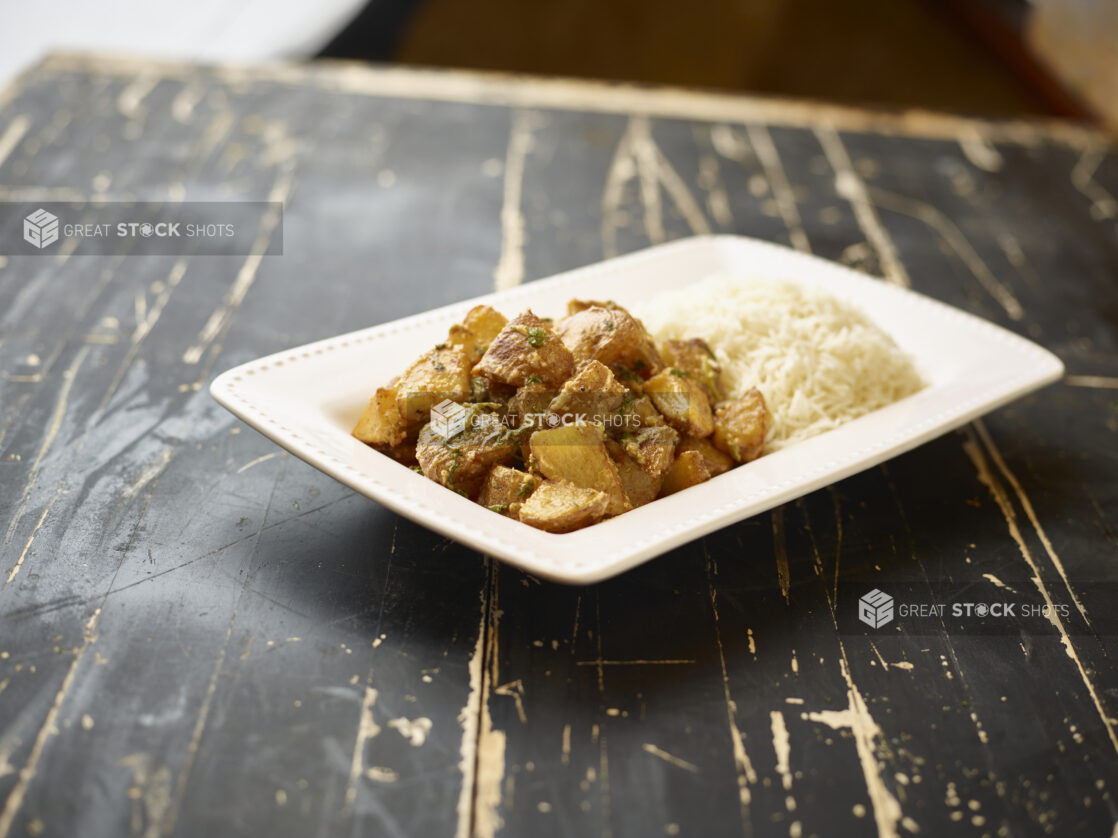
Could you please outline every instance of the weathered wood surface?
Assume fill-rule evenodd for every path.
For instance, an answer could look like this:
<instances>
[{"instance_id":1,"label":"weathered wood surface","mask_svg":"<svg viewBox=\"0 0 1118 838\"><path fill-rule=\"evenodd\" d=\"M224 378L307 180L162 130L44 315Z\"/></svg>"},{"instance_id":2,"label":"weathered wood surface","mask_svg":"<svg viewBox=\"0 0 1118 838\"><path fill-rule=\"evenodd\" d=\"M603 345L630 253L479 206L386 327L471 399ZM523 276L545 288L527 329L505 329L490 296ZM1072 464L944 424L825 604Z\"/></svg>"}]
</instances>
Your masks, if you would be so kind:
<instances>
[{"instance_id":1,"label":"weathered wood surface","mask_svg":"<svg viewBox=\"0 0 1118 838\"><path fill-rule=\"evenodd\" d=\"M243 270L244 257L0 257L0 837L31 835L756 835L1111 835L1116 819L1118 681L1114 610L1118 564L1118 155L1093 133L1063 124L994 124L924 115L895 116L729 97L337 67L213 70L68 57L50 59L0 96L0 200L106 197L285 200L284 253ZM888 464L674 551L620 578L581 590L546 584L473 553L354 495L239 424L206 395L213 373L264 354L694 232L746 233L842 260L1003 324L1054 349L1068 364L1068 380ZM1065 619L860 627L856 599L875 586L908 600L1021 598L1069 605Z\"/></svg>"}]
</instances>

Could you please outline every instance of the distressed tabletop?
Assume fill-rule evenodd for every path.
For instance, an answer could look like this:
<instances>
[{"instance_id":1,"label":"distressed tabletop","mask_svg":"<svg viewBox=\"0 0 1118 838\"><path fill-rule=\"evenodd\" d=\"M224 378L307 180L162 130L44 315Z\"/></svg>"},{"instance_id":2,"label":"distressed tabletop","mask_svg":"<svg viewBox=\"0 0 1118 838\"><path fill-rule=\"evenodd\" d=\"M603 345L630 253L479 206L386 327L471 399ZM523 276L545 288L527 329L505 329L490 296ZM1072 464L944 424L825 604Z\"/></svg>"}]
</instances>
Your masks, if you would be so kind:
<instances>
[{"instance_id":1,"label":"distressed tabletop","mask_svg":"<svg viewBox=\"0 0 1118 838\"><path fill-rule=\"evenodd\" d=\"M0 835L704 836L1111 835L1116 819L1118 681L1114 613L1118 558L1118 154L1095 132L1063 123L997 123L920 113L880 114L820 105L579 83L337 66L214 69L62 55L45 61L0 95L0 200L283 200L283 256L0 256ZM619 578L583 589L544 583L429 532L334 483L234 420L206 394L214 373L262 355L682 236L721 231L749 234L838 260L989 318L1056 351L1070 370L1065 381L875 469L671 552ZM874 630L856 621L858 598L877 587L901 602L1004 601L1054 605L1051 619L903 619Z\"/></svg>"}]
</instances>

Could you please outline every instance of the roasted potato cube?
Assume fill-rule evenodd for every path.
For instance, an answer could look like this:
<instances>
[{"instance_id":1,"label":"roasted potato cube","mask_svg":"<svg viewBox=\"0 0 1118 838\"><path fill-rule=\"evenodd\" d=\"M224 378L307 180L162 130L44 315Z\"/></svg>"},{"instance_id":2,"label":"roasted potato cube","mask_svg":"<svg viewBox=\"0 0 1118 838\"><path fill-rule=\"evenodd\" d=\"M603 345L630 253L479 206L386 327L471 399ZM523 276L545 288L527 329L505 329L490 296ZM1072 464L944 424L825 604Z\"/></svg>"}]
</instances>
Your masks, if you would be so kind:
<instances>
[{"instance_id":1,"label":"roasted potato cube","mask_svg":"<svg viewBox=\"0 0 1118 838\"><path fill-rule=\"evenodd\" d=\"M377 389L352 432L352 436L369 445L390 447L402 443L406 436L406 427L397 407L396 387Z\"/></svg>"},{"instance_id":2,"label":"roasted potato cube","mask_svg":"<svg viewBox=\"0 0 1118 838\"><path fill-rule=\"evenodd\" d=\"M564 383L562 388L549 405L550 413L569 414L582 417L591 422L601 422L621 406L628 392L616 379L608 367L595 360L581 361L577 366L574 375Z\"/></svg>"},{"instance_id":3,"label":"roasted potato cube","mask_svg":"<svg viewBox=\"0 0 1118 838\"><path fill-rule=\"evenodd\" d=\"M665 474L659 496L663 497L709 480L711 476L700 453L693 450L688 450L679 455Z\"/></svg>"},{"instance_id":4,"label":"roasted potato cube","mask_svg":"<svg viewBox=\"0 0 1118 838\"><path fill-rule=\"evenodd\" d=\"M538 428L545 427L544 422L548 413L548 409L556 393L555 388L534 381L520 387L509 401L507 406L510 418L516 427L528 425Z\"/></svg>"},{"instance_id":5,"label":"roasted potato cube","mask_svg":"<svg viewBox=\"0 0 1118 838\"><path fill-rule=\"evenodd\" d=\"M519 315L509 322L493 340L473 371L473 375L483 375L518 387L532 380L557 388L572 374L574 362L570 352L548 323L537 317L529 310Z\"/></svg>"},{"instance_id":6,"label":"roasted potato cube","mask_svg":"<svg viewBox=\"0 0 1118 838\"><path fill-rule=\"evenodd\" d=\"M510 465L516 461L519 449L517 432L502 426L500 414L475 410L471 411L464 430L448 438L438 433L430 422L420 431L416 447L416 458L425 476L471 499L476 498L489 471L494 465Z\"/></svg>"},{"instance_id":7,"label":"roasted potato cube","mask_svg":"<svg viewBox=\"0 0 1118 838\"><path fill-rule=\"evenodd\" d=\"M577 361L596 360L615 369L623 367L643 379L659 371L664 366L652 339L641 322L619 306L611 308L591 306L561 319L556 325L556 330Z\"/></svg>"},{"instance_id":8,"label":"roasted potato cube","mask_svg":"<svg viewBox=\"0 0 1118 838\"><path fill-rule=\"evenodd\" d=\"M637 433L643 428L665 426L664 419L655 408L648 397L630 392L624 399L607 428L608 432L616 438Z\"/></svg>"},{"instance_id":9,"label":"roasted potato cube","mask_svg":"<svg viewBox=\"0 0 1118 838\"><path fill-rule=\"evenodd\" d=\"M714 418L714 430L712 440L715 446L727 453L738 463L748 462L761 456L771 421L763 396L757 388L753 388L738 399L719 408Z\"/></svg>"},{"instance_id":10,"label":"roasted potato cube","mask_svg":"<svg viewBox=\"0 0 1118 838\"><path fill-rule=\"evenodd\" d=\"M596 307L608 309L620 308L614 301L610 300L602 301L590 300L570 299L567 305L567 316L572 315L589 308Z\"/></svg>"},{"instance_id":11,"label":"roasted potato cube","mask_svg":"<svg viewBox=\"0 0 1118 838\"><path fill-rule=\"evenodd\" d=\"M540 478L528 473L501 465L496 465L489 471L482 488L477 502L493 511L517 520L519 511L524 502L540 484Z\"/></svg>"},{"instance_id":12,"label":"roasted potato cube","mask_svg":"<svg viewBox=\"0 0 1118 838\"><path fill-rule=\"evenodd\" d=\"M407 369L396 385L397 408L405 423L421 425L429 420L431 407L447 399L458 402L465 401L470 395L470 367L461 347L442 345L426 353Z\"/></svg>"},{"instance_id":13,"label":"roasted potato cube","mask_svg":"<svg viewBox=\"0 0 1118 838\"><path fill-rule=\"evenodd\" d=\"M470 365L476 364L493 340L508 322L504 316L488 305L479 305L472 308L461 323L453 325L448 332L448 343L462 348Z\"/></svg>"},{"instance_id":14,"label":"roasted potato cube","mask_svg":"<svg viewBox=\"0 0 1118 838\"><path fill-rule=\"evenodd\" d=\"M682 454L686 451L697 451L702 457L711 477L717 476L733 468L735 463L731 457L716 447L709 438L684 437L679 446L678 453Z\"/></svg>"},{"instance_id":15,"label":"roasted potato cube","mask_svg":"<svg viewBox=\"0 0 1118 838\"><path fill-rule=\"evenodd\" d=\"M610 501L604 492L578 486L566 481L547 480L542 483L519 508L519 521L552 533L565 533L597 523L605 514Z\"/></svg>"},{"instance_id":16,"label":"roasted potato cube","mask_svg":"<svg viewBox=\"0 0 1118 838\"><path fill-rule=\"evenodd\" d=\"M674 459L679 436L674 429L666 425L661 425L642 429L635 434L622 436L622 444L625 451L636 463L653 477L661 477L671 465Z\"/></svg>"},{"instance_id":17,"label":"roasted potato cube","mask_svg":"<svg viewBox=\"0 0 1118 838\"><path fill-rule=\"evenodd\" d=\"M607 514L618 515L632 508L624 492L616 466L605 448L603 426L596 424L572 424L533 432L530 438L530 466L547 478L554 480L564 479L579 486L603 491L609 499Z\"/></svg>"},{"instance_id":18,"label":"roasted potato cube","mask_svg":"<svg viewBox=\"0 0 1118 838\"><path fill-rule=\"evenodd\" d=\"M714 428L710 404L701 387L685 375L665 369L645 383L645 392L668 424L683 434L698 437L710 436Z\"/></svg>"},{"instance_id":19,"label":"roasted potato cube","mask_svg":"<svg viewBox=\"0 0 1118 838\"><path fill-rule=\"evenodd\" d=\"M667 340L660 346L660 352L666 367L680 371L697 383L703 390L712 406L722 400L721 366L708 344L703 339L695 338L686 340Z\"/></svg>"},{"instance_id":20,"label":"roasted potato cube","mask_svg":"<svg viewBox=\"0 0 1118 838\"><path fill-rule=\"evenodd\" d=\"M634 508L650 502L656 498L660 490L663 478L658 475L652 475L629 455L622 444L612 439L606 439L607 449L617 466L620 479L626 494Z\"/></svg>"}]
</instances>

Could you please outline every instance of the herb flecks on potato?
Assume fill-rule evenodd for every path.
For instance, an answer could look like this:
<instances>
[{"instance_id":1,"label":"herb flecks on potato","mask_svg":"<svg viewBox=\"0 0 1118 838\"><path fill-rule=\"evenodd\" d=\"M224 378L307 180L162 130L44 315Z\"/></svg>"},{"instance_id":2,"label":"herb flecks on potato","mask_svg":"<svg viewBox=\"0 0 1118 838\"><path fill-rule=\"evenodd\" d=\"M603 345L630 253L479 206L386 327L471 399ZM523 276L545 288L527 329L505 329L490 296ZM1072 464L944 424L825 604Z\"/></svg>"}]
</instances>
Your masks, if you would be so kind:
<instances>
[{"instance_id":1,"label":"herb flecks on potato","mask_svg":"<svg viewBox=\"0 0 1118 838\"><path fill-rule=\"evenodd\" d=\"M429 420L431 408L445 400L460 402L467 400L470 394L470 367L464 351L459 347L441 344L426 353L406 370L396 385L397 408L406 425L423 424Z\"/></svg>"},{"instance_id":2,"label":"herb flecks on potato","mask_svg":"<svg viewBox=\"0 0 1118 838\"><path fill-rule=\"evenodd\" d=\"M474 368L473 375L484 375L501 382L519 387L532 379L549 386L558 387L570 377L573 371L574 360L570 352L556 334L549 323L536 316L530 310L520 314L507 324L493 340Z\"/></svg>"},{"instance_id":3,"label":"herb flecks on potato","mask_svg":"<svg viewBox=\"0 0 1118 838\"><path fill-rule=\"evenodd\" d=\"M738 399L720 407L715 416L713 438L714 445L731 456L737 463L746 463L761 456L771 421L764 399L759 390L753 388Z\"/></svg>"},{"instance_id":4,"label":"herb flecks on potato","mask_svg":"<svg viewBox=\"0 0 1118 838\"><path fill-rule=\"evenodd\" d=\"M721 366L713 351L705 341L699 337L686 340L667 340L660 345L660 352L666 367L679 371L694 381L700 386L712 406L723 399L722 393Z\"/></svg>"},{"instance_id":5,"label":"herb flecks on potato","mask_svg":"<svg viewBox=\"0 0 1118 838\"><path fill-rule=\"evenodd\" d=\"M641 322L619 305L608 308L592 304L556 322L556 330L577 361L595 360L609 367L627 371L637 378L646 379L664 366L652 339Z\"/></svg>"},{"instance_id":6,"label":"herb flecks on potato","mask_svg":"<svg viewBox=\"0 0 1118 838\"><path fill-rule=\"evenodd\" d=\"M477 502L493 511L518 520L519 511L523 504L540 485L541 479L535 475L502 465L494 465L487 475Z\"/></svg>"},{"instance_id":7,"label":"herb flecks on potato","mask_svg":"<svg viewBox=\"0 0 1118 838\"><path fill-rule=\"evenodd\" d=\"M668 424L681 433L697 437L708 437L714 430L713 416L710 404L701 387L682 372L674 369L665 369L646 382L644 389L655 407L664 417Z\"/></svg>"},{"instance_id":8,"label":"herb flecks on potato","mask_svg":"<svg viewBox=\"0 0 1118 838\"><path fill-rule=\"evenodd\" d=\"M754 390L733 401L722 401L720 370L711 348L700 338L666 341L658 348L639 320L613 301L571 300L567 315L555 324L526 310L510 321L490 306L477 305L449 330L446 340L426 352L399 376L376 390L351 433L377 450L500 515L552 533L568 533L709 480L762 454L771 419L760 393Z\"/></svg>"},{"instance_id":9,"label":"herb flecks on potato","mask_svg":"<svg viewBox=\"0 0 1118 838\"><path fill-rule=\"evenodd\" d=\"M436 432L430 423L420 431L416 447L416 455L423 475L471 499L476 498L489 471L494 465L510 465L516 461L519 450L518 434L510 429L496 429L492 423L477 421L479 416L497 416L491 413L470 411L474 414L469 418L463 431L452 438L447 438Z\"/></svg>"}]
</instances>

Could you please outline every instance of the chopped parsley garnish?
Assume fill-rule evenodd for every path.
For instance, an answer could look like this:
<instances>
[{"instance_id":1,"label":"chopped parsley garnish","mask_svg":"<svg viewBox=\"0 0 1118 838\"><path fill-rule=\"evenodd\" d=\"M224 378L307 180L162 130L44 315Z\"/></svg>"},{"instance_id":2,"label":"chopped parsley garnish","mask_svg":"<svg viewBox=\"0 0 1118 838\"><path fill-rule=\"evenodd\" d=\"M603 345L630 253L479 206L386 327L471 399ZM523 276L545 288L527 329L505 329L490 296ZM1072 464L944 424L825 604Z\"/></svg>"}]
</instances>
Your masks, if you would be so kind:
<instances>
[{"instance_id":1,"label":"chopped parsley garnish","mask_svg":"<svg viewBox=\"0 0 1118 838\"><path fill-rule=\"evenodd\" d=\"M603 325L606 331L611 331L614 329L614 324L612 320L606 320Z\"/></svg>"},{"instance_id":2,"label":"chopped parsley garnish","mask_svg":"<svg viewBox=\"0 0 1118 838\"><path fill-rule=\"evenodd\" d=\"M501 503L489 505L487 508L497 513L505 513L508 509L508 504Z\"/></svg>"},{"instance_id":3,"label":"chopped parsley garnish","mask_svg":"<svg viewBox=\"0 0 1118 838\"><path fill-rule=\"evenodd\" d=\"M530 374L525 380L525 384L530 384L541 383L542 381L541 377L536 374Z\"/></svg>"},{"instance_id":4,"label":"chopped parsley garnish","mask_svg":"<svg viewBox=\"0 0 1118 838\"><path fill-rule=\"evenodd\" d=\"M539 347L548 341L548 334L544 329L536 327L529 329L526 336L529 343L535 347Z\"/></svg>"},{"instance_id":5,"label":"chopped parsley garnish","mask_svg":"<svg viewBox=\"0 0 1118 838\"><path fill-rule=\"evenodd\" d=\"M669 370L670 374L683 378L687 377L687 373L676 368L672 368Z\"/></svg>"}]
</instances>

